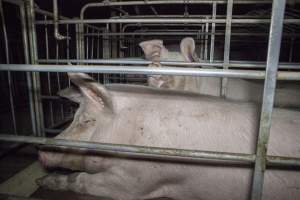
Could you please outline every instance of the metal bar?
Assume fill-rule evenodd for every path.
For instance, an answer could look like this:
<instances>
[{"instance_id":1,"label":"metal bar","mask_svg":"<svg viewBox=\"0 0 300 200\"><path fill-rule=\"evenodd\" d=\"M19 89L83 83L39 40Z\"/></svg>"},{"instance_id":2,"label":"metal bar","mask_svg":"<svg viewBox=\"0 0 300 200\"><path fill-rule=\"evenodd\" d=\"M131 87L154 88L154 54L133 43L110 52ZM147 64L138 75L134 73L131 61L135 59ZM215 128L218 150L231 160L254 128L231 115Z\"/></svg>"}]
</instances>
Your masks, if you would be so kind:
<instances>
[{"instance_id":1,"label":"metal bar","mask_svg":"<svg viewBox=\"0 0 300 200\"><path fill-rule=\"evenodd\" d=\"M199 35L200 37L200 59L203 60L204 50L203 35ZM201 33L204 33L204 25L202 25L201 28Z\"/></svg>"},{"instance_id":2,"label":"metal bar","mask_svg":"<svg viewBox=\"0 0 300 200\"><path fill-rule=\"evenodd\" d=\"M60 34L59 29L59 23L58 25L59 20L58 13L58 9L57 0L53 0L53 13L54 21L53 19L54 23L54 36L56 40L62 40L67 39L67 37Z\"/></svg>"},{"instance_id":3,"label":"metal bar","mask_svg":"<svg viewBox=\"0 0 300 200\"><path fill-rule=\"evenodd\" d=\"M52 59L47 60L43 59L38 59L37 62L40 63L61 63L59 64L68 63L77 63L98 64L120 64L137 65L135 64L142 65L147 65L151 64L151 61L143 60L145 59L133 58L135 59L129 58L125 58L121 59L69 59L71 60L63 59L58 60ZM223 61L216 61L212 63L208 62L194 62L192 63L186 62L164 61L159 62L163 65L176 66L182 66L199 67L203 66L218 67L223 67ZM261 68L265 69L266 67L266 63L262 62L252 61L235 61L231 60L229 64L230 69L231 68ZM280 69L300 69L300 63L280 63L279 66Z\"/></svg>"},{"instance_id":4,"label":"metal bar","mask_svg":"<svg viewBox=\"0 0 300 200\"><path fill-rule=\"evenodd\" d=\"M21 5L20 3L20 16L22 31L22 37L24 52L24 58L25 64L29 64L30 56L29 58L28 39L28 30L26 24L26 18L24 2L23 1ZM30 72L26 72L27 85L28 91L29 100L30 112L31 122L33 135L36 135L37 125L36 125L34 105L33 98L33 94L32 81L31 74Z\"/></svg>"},{"instance_id":5,"label":"metal bar","mask_svg":"<svg viewBox=\"0 0 300 200\"><path fill-rule=\"evenodd\" d=\"M159 30L160 31L152 31L146 32L146 30L142 32L137 32L139 31L133 32L125 32L127 33L119 32L101 33L100 34L100 35L117 36L130 36L134 35L145 36L151 36L153 35L158 36L156 35L162 36L160 35L166 36L170 36L168 35L175 36L182 36L180 35L193 36L203 35L208 36L222 36L226 34L223 32L218 32L213 34L211 33L202 33L195 29L195 30L184 31L184 29L178 30L171 29L173 30L161 32L163 31ZM233 36L250 36L263 37L267 37L268 35L268 33L247 33L238 32L230 34ZM300 34L294 33L286 33L282 36L287 37L299 37L300 35ZM95 34L89 33L91 34L84 34L85 37L91 37L96 36L99 34ZM214 24L216 23L211 23Z\"/></svg>"},{"instance_id":6,"label":"metal bar","mask_svg":"<svg viewBox=\"0 0 300 200\"><path fill-rule=\"evenodd\" d=\"M111 66L103 65L99 66L83 65L37 65L15 64L0 64L0 71L21 71L44 72L72 72L95 73L122 74L137 74L160 75L171 75L194 76L217 77L239 78L252 79L265 79L265 71L251 70L235 70L213 69L190 68L168 67L158 68L154 67L136 66ZM300 80L300 72L278 72L277 75L278 80Z\"/></svg>"},{"instance_id":7,"label":"metal bar","mask_svg":"<svg viewBox=\"0 0 300 200\"><path fill-rule=\"evenodd\" d=\"M48 31L48 26L45 26L45 40L46 56L46 60L49 60L49 48ZM51 102L49 102L50 116L50 125L52 126L54 123L53 106L53 103ZM52 95L51 86L51 77L49 71L47 74L48 90L48 92L50 96ZM45 14L44 19L47 20L47 16Z\"/></svg>"},{"instance_id":8,"label":"metal bar","mask_svg":"<svg viewBox=\"0 0 300 200\"><path fill-rule=\"evenodd\" d=\"M39 73L32 73L32 79L33 85L32 85L34 90L33 93L33 100L35 108L35 118L37 126L37 130L35 132L40 135L38 136L44 136L44 132L43 130L44 126L43 111L40 99L40 94L41 90L40 83L40 77ZM28 28L30 47L30 63L35 64L38 57L37 52L37 41L35 27L34 21L35 21L34 0L27 0L26 3L28 24Z\"/></svg>"},{"instance_id":9,"label":"metal bar","mask_svg":"<svg viewBox=\"0 0 300 200\"><path fill-rule=\"evenodd\" d=\"M269 42L267 61L267 65L263 97L263 101L261 113L259 133L258 138L257 145L255 166L253 178L252 187L251 200L260 200L262 197L263 186L264 180L264 173L266 169L267 160L266 156L267 152L267 148L270 132L272 115L276 85L276 79L279 61L280 52L282 35L283 27L283 21L284 17L286 0L279 0L281 1L273 0L272 11Z\"/></svg>"},{"instance_id":10,"label":"metal bar","mask_svg":"<svg viewBox=\"0 0 300 200\"><path fill-rule=\"evenodd\" d=\"M8 80L9 101L10 107L10 111L12 119L13 128L13 132L16 136L17 134L17 124L16 120L14 104L13 87L13 82L11 72L7 72ZM7 32L5 18L3 8L2 0L0 0L0 12L2 24L3 33L4 39L5 53L6 63L8 64L10 63L9 48Z\"/></svg>"},{"instance_id":11,"label":"metal bar","mask_svg":"<svg viewBox=\"0 0 300 200\"><path fill-rule=\"evenodd\" d=\"M143 146L127 145L104 143L88 142L71 140L67 140L47 138L36 137L22 136L15 136L4 134L0 134L0 140L3 141L18 142L34 144L46 145L52 147L66 147L74 149L81 149L88 150L94 153L126 157L144 159L157 159L167 161L180 162L201 163L208 160L224 161L233 162L241 162L247 164L252 164L255 160L255 155L251 154L232 153L216 152L211 151L191 150L169 148L147 147ZM295 167L300 167L300 158L294 158L274 156L267 156L268 163L267 164L268 166Z\"/></svg>"},{"instance_id":12,"label":"metal bar","mask_svg":"<svg viewBox=\"0 0 300 200\"><path fill-rule=\"evenodd\" d=\"M60 73L57 72L56 74L58 89L59 92L61 90L61 86ZM60 51L58 50L60 49L59 46L60 48L58 41L59 40L54 41L56 42L56 60L59 60ZM61 120L65 119L64 118L64 108L62 104L61 103L60 108Z\"/></svg>"},{"instance_id":13,"label":"metal bar","mask_svg":"<svg viewBox=\"0 0 300 200\"><path fill-rule=\"evenodd\" d=\"M228 67L230 59L230 50L231 32L231 24L233 8L233 0L228 0L227 7L226 27L225 33L225 37L224 54L224 63L223 67L224 69L228 69ZM226 78L222 78L221 87L221 96L225 98L226 98L227 88L228 79Z\"/></svg>"},{"instance_id":14,"label":"metal bar","mask_svg":"<svg viewBox=\"0 0 300 200\"><path fill-rule=\"evenodd\" d=\"M193 23L198 24L209 23L224 24L226 23L226 19L210 19L188 18L179 19L169 18L171 19L165 18L167 19L83 19L85 20L75 19L61 20L57 23L60 24L101 24L122 23L158 23L162 24L169 23ZM267 19L232 19L232 24L269 24L271 20ZM283 24L300 24L300 20L298 19L285 19ZM34 24L53 24L53 21L49 20L45 22L40 20L36 20Z\"/></svg>"},{"instance_id":15,"label":"metal bar","mask_svg":"<svg viewBox=\"0 0 300 200\"><path fill-rule=\"evenodd\" d=\"M91 42L91 59L95 59L94 56L94 37L92 37ZM92 30L92 33L94 33L94 30Z\"/></svg>"},{"instance_id":16,"label":"metal bar","mask_svg":"<svg viewBox=\"0 0 300 200\"><path fill-rule=\"evenodd\" d=\"M292 62L293 61L294 47L295 39L293 36L291 39L290 45L289 58L289 62Z\"/></svg>"},{"instance_id":17,"label":"metal bar","mask_svg":"<svg viewBox=\"0 0 300 200\"><path fill-rule=\"evenodd\" d=\"M148 0L146 1L128 1L114 2L94 3L90 3L85 5L81 10L80 14L80 18L83 20L86 9L93 7L106 7L111 6L109 7L116 6L129 6L134 5L132 6L143 5L152 5L171 4L184 4L184 5L188 2L185 0L167 0L161 1L155 0ZM191 4L211 4L215 2L219 4L226 4L228 0L189 0L188 3ZM250 0L247 1L243 0L235 0L235 4L269 4L273 2L270 0L254 0L250 1Z\"/></svg>"},{"instance_id":18,"label":"metal bar","mask_svg":"<svg viewBox=\"0 0 300 200\"><path fill-rule=\"evenodd\" d=\"M253 163L255 159L254 155L247 154L233 153L228 153L205 151L196 151L180 149L164 148L148 147L142 146L124 145L104 143L88 142L71 140L67 140L46 138L35 137L21 136L15 136L0 134L0 140L5 141L24 142L22 143L40 144L50 146L61 146L65 147L86 149L91 150L98 153L110 153L113 155L119 155L136 156L136 158L159 158L163 159L172 158L177 161L201 161L209 159L225 160L230 161L236 161L249 163Z\"/></svg>"},{"instance_id":19,"label":"metal bar","mask_svg":"<svg viewBox=\"0 0 300 200\"><path fill-rule=\"evenodd\" d=\"M215 30L216 24L214 23L212 23L211 34L211 38L210 53L210 62L212 63L214 60L214 55L215 39ZM214 1L212 11L212 19L216 19L217 9L217 5Z\"/></svg>"},{"instance_id":20,"label":"metal bar","mask_svg":"<svg viewBox=\"0 0 300 200\"><path fill-rule=\"evenodd\" d=\"M208 39L209 25L207 22L205 25L205 34L206 32L204 39L205 37L204 45L205 43L204 48L204 60L206 61L208 58Z\"/></svg>"},{"instance_id":21,"label":"metal bar","mask_svg":"<svg viewBox=\"0 0 300 200\"><path fill-rule=\"evenodd\" d=\"M85 57L87 59L89 59L89 39L87 36L86 41L86 46L85 44L86 48L86 52ZM87 26L86 28L86 32L88 35L89 31L89 29Z\"/></svg>"}]
</instances>

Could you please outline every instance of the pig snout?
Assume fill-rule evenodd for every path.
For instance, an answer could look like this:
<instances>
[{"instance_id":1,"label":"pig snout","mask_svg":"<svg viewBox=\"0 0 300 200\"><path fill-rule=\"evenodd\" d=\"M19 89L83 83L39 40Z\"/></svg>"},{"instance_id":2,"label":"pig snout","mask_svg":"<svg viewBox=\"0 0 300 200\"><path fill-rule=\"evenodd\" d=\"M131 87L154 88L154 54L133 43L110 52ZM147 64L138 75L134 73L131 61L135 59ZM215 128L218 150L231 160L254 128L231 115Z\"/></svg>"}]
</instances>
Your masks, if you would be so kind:
<instances>
[{"instance_id":1,"label":"pig snout","mask_svg":"<svg viewBox=\"0 0 300 200\"><path fill-rule=\"evenodd\" d=\"M46 152L39 151L38 156L38 158L41 164L45 167L49 168L57 166L59 163L59 155L51 155L54 153Z\"/></svg>"}]
</instances>

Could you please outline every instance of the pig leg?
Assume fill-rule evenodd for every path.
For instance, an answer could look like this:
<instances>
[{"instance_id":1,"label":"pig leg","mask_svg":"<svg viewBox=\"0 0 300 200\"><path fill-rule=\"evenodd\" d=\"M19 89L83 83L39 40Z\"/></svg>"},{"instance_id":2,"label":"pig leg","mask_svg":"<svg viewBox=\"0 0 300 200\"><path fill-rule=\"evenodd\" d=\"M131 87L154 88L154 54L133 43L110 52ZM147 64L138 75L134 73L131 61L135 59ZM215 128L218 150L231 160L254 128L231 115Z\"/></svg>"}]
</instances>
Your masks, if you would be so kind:
<instances>
[{"instance_id":1,"label":"pig leg","mask_svg":"<svg viewBox=\"0 0 300 200\"><path fill-rule=\"evenodd\" d=\"M118 179L110 174L106 173L89 174L84 172L80 172L78 173L74 173L69 175L65 175L51 174L39 179L36 181L39 186L52 190L61 190L66 191L68 190L79 193L86 194L103 197L109 197L117 200L128 199L134 199L134 198L130 191L124 190L124 186L120 185Z\"/></svg>"}]
</instances>

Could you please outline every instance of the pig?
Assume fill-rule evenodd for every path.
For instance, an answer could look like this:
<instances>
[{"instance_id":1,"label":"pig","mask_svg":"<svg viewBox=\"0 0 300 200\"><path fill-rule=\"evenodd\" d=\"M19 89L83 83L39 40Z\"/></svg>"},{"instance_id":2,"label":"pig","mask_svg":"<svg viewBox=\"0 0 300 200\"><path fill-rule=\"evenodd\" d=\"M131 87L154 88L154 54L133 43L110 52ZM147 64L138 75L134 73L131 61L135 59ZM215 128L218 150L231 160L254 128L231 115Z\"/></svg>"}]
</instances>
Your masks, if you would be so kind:
<instances>
[{"instance_id":1,"label":"pig","mask_svg":"<svg viewBox=\"0 0 300 200\"><path fill-rule=\"evenodd\" d=\"M167 148L190 149L253 154L255 150L258 127L259 109L255 103L234 101L185 91L179 91L143 86L110 84L105 86L98 83L86 74L74 73L69 73L70 79L75 86L61 91L60 95L79 103L79 107L70 126L55 138L85 141L130 145L163 147ZM252 169L235 165L222 165L222 163L215 165L206 162L195 164L129 159L122 157L111 157L80 152L59 152L48 149L40 149L38 158L45 167L59 167L74 170L70 175L51 174L37 181L40 186L56 190L69 190L80 193L110 198L116 200L141 200L161 198L167 198L177 200L220 199L244 200L249 198L252 176ZM300 139L299 135L300 125L300 112L279 108L275 108L273 114L273 120L267 155L300 157ZM292 171L278 170L274 168L266 171L263 194L263 200L294 200L299 199L300 191L300 171Z\"/></svg>"},{"instance_id":2,"label":"pig","mask_svg":"<svg viewBox=\"0 0 300 200\"><path fill-rule=\"evenodd\" d=\"M148 77L148 85L152 87L161 88L165 88L175 90L185 90L213 96L221 96L221 78L213 77L171 76L164 76L156 75ZM195 50L195 43L193 39L189 37L183 39L180 44L180 52L170 52L164 46L162 40L153 40L141 42L139 45L142 49L145 55L145 58L153 62L150 66L162 67L159 63L160 61L197 62L200 60L196 55ZM260 102L262 101L263 81L239 79L234 79L228 78L226 97L228 99L244 101ZM278 81L278 85L276 90L275 103L275 107L300 107L300 87L299 83L292 82L294 83Z\"/></svg>"}]
</instances>

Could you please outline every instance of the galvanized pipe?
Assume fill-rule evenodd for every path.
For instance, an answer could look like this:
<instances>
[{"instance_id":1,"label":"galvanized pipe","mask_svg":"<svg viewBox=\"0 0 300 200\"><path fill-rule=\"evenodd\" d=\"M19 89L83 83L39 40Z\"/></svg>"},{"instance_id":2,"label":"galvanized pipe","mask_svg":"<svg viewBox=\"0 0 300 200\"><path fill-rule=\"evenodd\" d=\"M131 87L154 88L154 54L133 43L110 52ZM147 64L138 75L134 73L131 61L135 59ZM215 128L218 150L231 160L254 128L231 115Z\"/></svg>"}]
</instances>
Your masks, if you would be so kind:
<instances>
[{"instance_id":1,"label":"galvanized pipe","mask_svg":"<svg viewBox=\"0 0 300 200\"><path fill-rule=\"evenodd\" d=\"M26 21L25 6L23 1L19 6L20 10L21 21L23 45L24 51L24 58L25 64L29 64L30 56L29 58L28 37L28 30L26 25ZM28 91L29 100L30 112L31 122L33 135L36 135L37 126L35 118L35 114L33 98L33 90L31 73L30 72L26 72L27 85Z\"/></svg>"},{"instance_id":2,"label":"galvanized pipe","mask_svg":"<svg viewBox=\"0 0 300 200\"><path fill-rule=\"evenodd\" d=\"M267 163L267 158L266 158L271 126L273 108L274 104L275 91L276 87L276 81L279 62L280 53L282 36L283 28L283 23L285 10L286 0L273 0L272 11L270 31L268 51L267 62L266 74L264 87L262 108L261 111L260 123L259 132L256 150L256 155L254 172L252 185L251 200L260 200L262 197L263 186L264 180L264 174L266 169Z\"/></svg>"},{"instance_id":3,"label":"galvanized pipe","mask_svg":"<svg viewBox=\"0 0 300 200\"><path fill-rule=\"evenodd\" d=\"M161 19L157 18L155 19L82 19L84 20L76 19L71 19L61 20L57 23L60 24L101 24L122 23L158 23L162 24L169 23L193 23L197 24L209 23L224 24L226 23L226 19L210 19L190 18L176 19L172 18L168 19L168 18ZM232 19L232 24L268 24L270 23L270 19ZM300 24L300 20L298 19L285 19L283 24ZM49 20L45 22L42 20L37 20L36 19L35 24L53 24L53 21Z\"/></svg>"},{"instance_id":4,"label":"galvanized pipe","mask_svg":"<svg viewBox=\"0 0 300 200\"><path fill-rule=\"evenodd\" d=\"M30 54L30 63L35 64L38 57L37 50L37 41L34 20L35 22L35 19L34 0L26 0L27 17L28 23L29 40ZM33 93L33 101L35 108L35 117L37 130L34 132L41 135L38 136L44 136L44 132L43 130L44 126L43 111L40 99L40 77L39 73L32 73L32 86L34 90Z\"/></svg>"},{"instance_id":5,"label":"galvanized pipe","mask_svg":"<svg viewBox=\"0 0 300 200\"><path fill-rule=\"evenodd\" d=\"M74 63L99 64L122 65L147 65L151 64L151 61L135 58L125 58L121 59L68 59L62 59L58 60L52 59L47 60L45 59L40 59L36 61L39 63L49 63L47 64L56 63L63 64L70 63ZM186 62L163 61L159 62L163 65L176 66L202 67L223 67L223 61L207 62L202 61L200 62L192 62L194 63ZM231 60L229 64L229 68L250 68L248 69L255 68L260 68L265 69L266 65L267 64L263 62L249 61L233 61ZM280 63L279 66L280 69L296 69L300 70L300 63Z\"/></svg>"},{"instance_id":6,"label":"galvanized pipe","mask_svg":"<svg viewBox=\"0 0 300 200\"><path fill-rule=\"evenodd\" d=\"M86 149L92 153L96 153L100 155L107 155L107 154L119 157L124 157L140 159L157 159L163 161L181 162L190 163L202 163L209 160L226 162L233 163L231 162L237 163L252 164L255 160L255 155L251 154L234 153L216 152L211 151L191 150L168 148L149 147L143 146L127 145L104 143L86 142L82 141L68 140L35 137L25 136L16 136L0 134L0 140L3 141L18 142L34 144L45 145L51 147L65 147L73 149L84 150L86 153ZM293 158L274 156L267 156L267 166L294 167L300 167L300 158Z\"/></svg>"},{"instance_id":7,"label":"galvanized pipe","mask_svg":"<svg viewBox=\"0 0 300 200\"><path fill-rule=\"evenodd\" d=\"M231 26L232 20L233 4L233 0L228 0L227 7L226 27L225 31L225 35L224 54L224 62L223 69L227 70L229 68L230 54L231 35ZM221 85L220 89L221 89L220 93L222 97L226 98L227 90L228 79L226 78L222 78Z\"/></svg>"},{"instance_id":8,"label":"galvanized pipe","mask_svg":"<svg viewBox=\"0 0 300 200\"><path fill-rule=\"evenodd\" d=\"M94 73L121 74L137 74L160 75L193 76L216 77L241 78L250 79L264 79L265 75L265 71L251 70L234 70L212 69L190 68L168 67L159 68L155 67L133 66L111 66L103 65L99 66L83 65L39 65L17 64L0 64L0 71L21 71L44 72L71 72ZM300 72L277 72L277 80L300 80Z\"/></svg>"},{"instance_id":9,"label":"galvanized pipe","mask_svg":"<svg viewBox=\"0 0 300 200\"><path fill-rule=\"evenodd\" d=\"M210 52L210 61L211 63L214 61L214 57L215 41L215 37L216 31L215 33L216 25L215 23L212 23L211 33L211 37ZM216 19L217 9L217 5L214 1L212 8L212 19Z\"/></svg>"},{"instance_id":10,"label":"galvanized pipe","mask_svg":"<svg viewBox=\"0 0 300 200\"><path fill-rule=\"evenodd\" d=\"M59 22L58 9L57 0L53 0L53 14L54 20L53 18L54 22L54 36L56 39L57 40L63 40L68 39L67 37L60 34L59 29L58 20Z\"/></svg>"},{"instance_id":11,"label":"galvanized pipe","mask_svg":"<svg viewBox=\"0 0 300 200\"><path fill-rule=\"evenodd\" d=\"M93 3L89 3L84 6L84 8L83 6L80 12L80 19L84 18L85 11L89 8L94 7L104 7L123 6L128 6L147 5L154 5L173 4L180 4L184 5L187 3L186 0L149 0L145 1L129 1L111 2ZM215 2L219 4L226 4L228 0L189 0L188 3L191 4L211 4ZM269 4L273 2L270 0L246 0L248 1L242 0L235 0L234 4Z\"/></svg>"}]
</instances>

